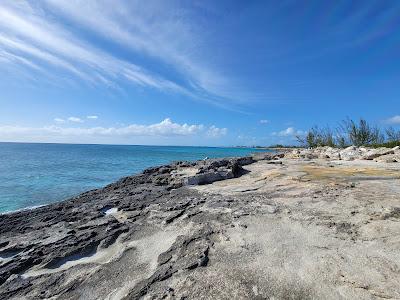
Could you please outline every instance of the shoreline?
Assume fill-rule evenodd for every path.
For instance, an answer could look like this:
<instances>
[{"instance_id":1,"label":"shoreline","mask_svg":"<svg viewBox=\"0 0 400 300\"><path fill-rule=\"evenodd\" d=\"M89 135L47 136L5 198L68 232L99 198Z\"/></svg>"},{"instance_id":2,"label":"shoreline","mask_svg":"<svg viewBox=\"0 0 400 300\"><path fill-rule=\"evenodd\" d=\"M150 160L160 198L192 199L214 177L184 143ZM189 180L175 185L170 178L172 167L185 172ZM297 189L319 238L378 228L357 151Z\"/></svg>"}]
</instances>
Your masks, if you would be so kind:
<instances>
[{"instance_id":1,"label":"shoreline","mask_svg":"<svg viewBox=\"0 0 400 300\"><path fill-rule=\"evenodd\" d=\"M26 144L3 144L0 150L0 166L6 169L0 176L0 210L2 214L34 206L49 204L69 198L86 191L103 187L123 177L141 173L145 168L169 163L178 160L194 160L209 157L242 156L261 150L226 148L200 147L185 147L121 146L75 145L62 145L58 144L48 145L38 144L34 145Z\"/></svg>"},{"instance_id":2,"label":"shoreline","mask_svg":"<svg viewBox=\"0 0 400 300\"><path fill-rule=\"evenodd\" d=\"M18 212L27 210L28 211L39 208L47 206L53 204L51 203L47 203L49 204L45 204L39 205L31 206L19 209L10 211L0 212L0 216L2 215L15 213ZM65 200L61 200L60 202L68 200L69 198Z\"/></svg>"},{"instance_id":3,"label":"shoreline","mask_svg":"<svg viewBox=\"0 0 400 300\"><path fill-rule=\"evenodd\" d=\"M173 165L178 164L178 165L182 163L186 165L194 165L203 164L205 161L205 159L199 159L201 160L187 161L172 161L168 164L151 166L137 173L127 176L120 177L120 178L103 186L96 188L84 191L69 197L62 200L57 201L45 204L37 205L32 206L10 211L0 212L0 216L3 215L17 213L25 211L29 211L54 205L69 201L91 192L99 191L126 179L142 175L147 172L154 169L159 169ZM207 158L206 162L207 161L232 160L240 160L244 158L249 158L253 156L251 154L250 156L234 157L211 158ZM259 152L262 153L266 153L270 154L273 152ZM181 147L180 145L176 147ZM219 180L224 180L223 178Z\"/></svg>"},{"instance_id":4,"label":"shoreline","mask_svg":"<svg viewBox=\"0 0 400 300\"><path fill-rule=\"evenodd\" d=\"M214 159L192 162L180 162L146 169L140 174L123 178L102 188L86 192L62 202L0 216L0 297L9 299L45 297L100 299L139 299L143 297L190 298L221 297L221 292L241 299L261 296L338 299L388 297L400 297L400 290L396 284L400 278L394 267L400 259L398 251L399 243L395 238L400 229L399 221L400 215L400 163L387 163L400 155L397 149L363 150L355 147L347 149L297 149L284 153L259 153L251 157ZM369 277L359 277L369 269ZM356 288L367 285L368 289Z\"/></svg>"}]
</instances>

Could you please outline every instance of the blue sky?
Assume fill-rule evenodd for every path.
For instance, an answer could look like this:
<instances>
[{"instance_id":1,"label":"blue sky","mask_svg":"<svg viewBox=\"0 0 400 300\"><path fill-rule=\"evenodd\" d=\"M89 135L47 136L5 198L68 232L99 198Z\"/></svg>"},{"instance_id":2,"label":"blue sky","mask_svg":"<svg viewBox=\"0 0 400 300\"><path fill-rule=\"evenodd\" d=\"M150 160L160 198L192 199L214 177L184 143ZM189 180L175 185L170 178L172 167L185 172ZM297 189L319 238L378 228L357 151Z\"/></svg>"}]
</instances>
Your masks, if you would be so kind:
<instances>
[{"instance_id":1,"label":"blue sky","mask_svg":"<svg viewBox=\"0 0 400 300\"><path fill-rule=\"evenodd\" d=\"M303 134L313 124L334 126L348 116L356 119L362 117L381 126L400 126L400 1L394 1L200 1L107 1L73 0L13 1L0 1L0 141L189 145L263 145L294 142L296 134Z\"/></svg>"}]
</instances>

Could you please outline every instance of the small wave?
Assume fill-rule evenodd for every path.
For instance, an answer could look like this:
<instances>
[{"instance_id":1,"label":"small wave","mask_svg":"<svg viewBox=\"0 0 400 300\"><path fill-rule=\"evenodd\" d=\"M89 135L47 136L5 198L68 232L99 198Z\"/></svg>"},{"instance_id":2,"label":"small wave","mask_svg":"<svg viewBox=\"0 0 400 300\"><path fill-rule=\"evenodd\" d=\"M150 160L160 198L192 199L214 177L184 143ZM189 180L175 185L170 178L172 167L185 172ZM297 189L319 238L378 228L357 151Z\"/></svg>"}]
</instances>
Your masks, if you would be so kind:
<instances>
[{"instance_id":1,"label":"small wave","mask_svg":"<svg viewBox=\"0 0 400 300\"><path fill-rule=\"evenodd\" d=\"M10 211L2 212L0 212L0 215L4 215L11 214L16 212L27 211L42 207L49 205L50 204L43 204L41 205L30 206L28 207L22 208Z\"/></svg>"}]
</instances>

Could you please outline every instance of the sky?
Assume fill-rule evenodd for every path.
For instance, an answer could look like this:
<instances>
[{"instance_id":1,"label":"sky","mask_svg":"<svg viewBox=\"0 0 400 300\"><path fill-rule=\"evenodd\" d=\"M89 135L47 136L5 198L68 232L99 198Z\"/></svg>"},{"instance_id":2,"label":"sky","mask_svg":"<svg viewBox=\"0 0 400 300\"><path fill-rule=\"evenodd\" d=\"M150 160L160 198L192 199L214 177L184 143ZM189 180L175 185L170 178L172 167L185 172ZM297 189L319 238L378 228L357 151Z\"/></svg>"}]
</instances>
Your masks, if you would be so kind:
<instances>
[{"instance_id":1,"label":"sky","mask_svg":"<svg viewBox=\"0 0 400 300\"><path fill-rule=\"evenodd\" d=\"M216 146L292 144L313 125L336 127L337 122L348 117L357 119L362 117L379 126L400 127L400 2L396 0L330 1L311 0L307 1L194 1L46 0L38 1L2 0L0 6L0 141L172 145L201 145Z\"/></svg>"}]
</instances>

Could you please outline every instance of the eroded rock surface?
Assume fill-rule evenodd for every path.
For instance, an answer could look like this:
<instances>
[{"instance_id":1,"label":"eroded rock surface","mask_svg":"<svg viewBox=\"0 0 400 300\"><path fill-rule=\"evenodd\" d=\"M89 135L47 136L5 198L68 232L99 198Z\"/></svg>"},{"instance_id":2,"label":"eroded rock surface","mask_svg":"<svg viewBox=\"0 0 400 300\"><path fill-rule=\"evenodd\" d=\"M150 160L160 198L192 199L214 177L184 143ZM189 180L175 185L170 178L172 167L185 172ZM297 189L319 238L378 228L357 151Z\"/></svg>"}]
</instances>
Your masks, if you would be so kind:
<instances>
[{"instance_id":1,"label":"eroded rock surface","mask_svg":"<svg viewBox=\"0 0 400 300\"><path fill-rule=\"evenodd\" d=\"M341 160L334 154L344 150L331 149L281 154L259 154L250 158L209 160L192 163L182 162L146 170L142 174L125 178L102 189L87 192L67 201L32 210L0 215L0 299L295 299L400 299L400 164L362 159L368 151L353 148L345 151L362 153L351 161ZM372 159L397 154L397 149L393 153L386 153Z\"/></svg>"},{"instance_id":2,"label":"eroded rock surface","mask_svg":"<svg viewBox=\"0 0 400 300\"><path fill-rule=\"evenodd\" d=\"M372 160L390 162L400 162L400 147L397 146L391 149L389 148L370 148L350 146L344 149L335 148L329 147L320 147L312 149L296 149L285 154L285 157L290 158L314 159L318 158L323 159L340 160L349 161L362 159L365 160Z\"/></svg>"}]
</instances>

